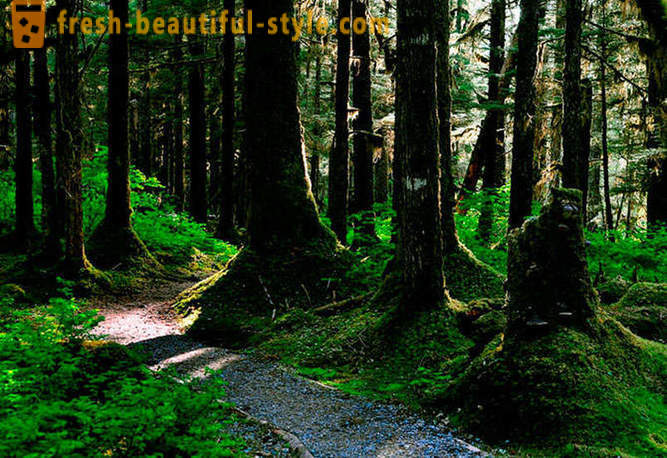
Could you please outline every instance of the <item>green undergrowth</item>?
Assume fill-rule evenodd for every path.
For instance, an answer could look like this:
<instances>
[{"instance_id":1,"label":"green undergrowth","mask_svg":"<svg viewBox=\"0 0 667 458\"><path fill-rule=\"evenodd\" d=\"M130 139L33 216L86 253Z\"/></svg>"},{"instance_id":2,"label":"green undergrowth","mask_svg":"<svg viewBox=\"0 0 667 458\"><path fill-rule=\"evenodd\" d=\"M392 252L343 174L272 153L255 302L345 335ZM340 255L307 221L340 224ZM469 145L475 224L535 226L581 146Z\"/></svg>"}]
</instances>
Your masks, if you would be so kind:
<instances>
[{"instance_id":1,"label":"green undergrowth","mask_svg":"<svg viewBox=\"0 0 667 458\"><path fill-rule=\"evenodd\" d=\"M62 297L51 299L47 306L19 307L7 296L0 296L0 438L0 456L243 456L244 445L241 440L226 433L227 425L236 421L229 405L219 401L225 392L220 377L210 377L210 382L191 381L167 372L156 374L149 371L138 356L120 345L90 339L89 330L101 320L94 311L82 312L75 301L67 298L71 292L71 284L64 284Z\"/></svg>"},{"instance_id":2,"label":"green undergrowth","mask_svg":"<svg viewBox=\"0 0 667 458\"><path fill-rule=\"evenodd\" d=\"M237 247L217 239L202 225L194 222L186 213L177 211L173 199L157 179L145 176L133 166L130 173L133 213L132 218L135 234L148 251L148 255L132 258L130 262L103 263L106 270L97 272L105 278L99 285L80 284L79 293L84 294L86 288L94 291L101 288L119 294L139 289L156 278L172 279L190 277L193 273L218 271L238 252ZM29 300L38 301L44 300L54 293L57 286L56 279L61 273L58 264L49 259L42 259L39 252L0 254L0 283L20 284L29 294ZM83 162L83 193L84 233L89 238L103 220L104 216L108 175L106 166L107 148L99 146L92 158ZM12 230L15 216L14 199L14 175L12 171L2 171L0 175L0 234L7 233ZM34 181L33 194L35 206L35 225L39 230L42 226L40 215L42 210L41 197L41 174L36 167L33 171ZM105 247L96 247L94 242L88 247L91 260L105 259ZM113 243L117 251L129 243Z\"/></svg>"}]
</instances>

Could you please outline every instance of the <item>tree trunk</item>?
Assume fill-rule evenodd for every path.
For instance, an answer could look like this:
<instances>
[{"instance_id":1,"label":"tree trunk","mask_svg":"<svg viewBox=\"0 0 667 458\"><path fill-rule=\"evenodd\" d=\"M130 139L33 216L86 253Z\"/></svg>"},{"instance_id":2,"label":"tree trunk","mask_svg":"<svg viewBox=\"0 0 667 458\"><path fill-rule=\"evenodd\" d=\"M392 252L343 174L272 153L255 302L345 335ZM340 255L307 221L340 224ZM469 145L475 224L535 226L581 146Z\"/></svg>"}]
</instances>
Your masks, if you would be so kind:
<instances>
[{"instance_id":1,"label":"tree trunk","mask_svg":"<svg viewBox=\"0 0 667 458\"><path fill-rule=\"evenodd\" d=\"M208 213L206 186L207 174L206 151L206 137L204 72L203 65L199 63L192 66L189 73L189 88L190 128L190 211L195 221L202 223L207 223ZM203 45L197 43L192 46L192 53L193 59L199 59L203 53Z\"/></svg>"},{"instance_id":2,"label":"tree trunk","mask_svg":"<svg viewBox=\"0 0 667 458\"><path fill-rule=\"evenodd\" d=\"M389 153L387 147L386 131L383 128L379 133L383 138L383 144L380 152L380 156L375 164L375 202L385 204L388 200L389 194L389 168L390 162Z\"/></svg>"},{"instance_id":3,"label":"tree trunk","mask_svg":"<svg viewBox=\"0 0 667 458\"><path fill-rule=\"evenodd\" d=\"M224 63L222 87L223 93L223 123L222 146L221 187L221 214L219 223L218 234L221 238L229 239L233 236L234 228L234 204L235 200L234 191L234 143L235 111L235 90L234 86L235 66L235 36L228 32L223 39L223 59ZM234 15L235 7L234 0L225 0L224 8L229 11L230 18Z\"/></svg>"},{"instance_id":4,"label":"tree trunk","mask_svg":"<svg viewBox=\"0 0 667 458\"><path fill-rule=\"evenodd\" d=\"M56 46L56 150L59 174L58 179L58 197L62 202L64 221L65 251L64 267L67 273L76 275L83 269L88 269L90 265L86 257L84 245L82 201L82 165L83 141L79 68L78 58L79 54L77 35L69 32L66 26L65 34L58 35ZM77 2L73 0L57 0L58 10L66 9L72 17L78 14Z\"/></svg>"},{"instance_id":5,"label":"tree trunk","mask_svg":"<svg viewBox=\"0 0 667 458\"><path fill-rule=\"evenodd\" d=\"M129 170L129 147L128 118L129 96L129 54L128 37L126 29L121 26L121 33L109 35L109 69L108 92L108 143L109 147L108 166L108 187L105 225L107 230L118 230L122 231L131 229L131 212ZM111 0L110 7L123 24L129 19L128 0Z\"/></svg>"},{"instance_id":6,"label":"tree trunk","mask_svg":"<svg viewBox=\"0 0 667 458\"><path fill-rule=\"evenodd\" d=\"M342 33L339 29L336 36L338 44L337 53L336 84L336 99L335 103L336 121L334 144L330 155L329 174L329 203L328 214L331 220L332 229L342 243L347 244L347 224L349 176L349 135L348 116L349 82L350 71L349 66L349 60L351 44L350 35ZM338 24L344 19L351 17L351 0L338 0Z\"/></svg>"},{"instance_id":7,"label":"tree trunk","mask_svg":"<svg viewBox=\"0 0 667 458\"><path fill-rule=\"evenodd\" d=\"M46 47L34 51L34 82L38 105L36 112L36 127L39 143L40 167L42 178L42 218L46 237L45 246L45 252L50 255L56 255L59 249L58 242L58 232L56 228L58 223L55 183L55 173L53 159L53 147L51 127L51 120L52 104L50 96L49 76Z\"/></svg>"},{"instance_id":8,"label":"tree trunk","mask_svg":"<svg viewBox=\"0 0 667 458\"><path fill-rule=\"evenodd\" d=\"M436 2L432 0L399 0L397 5L398 13L397 89L396 98L396 161L400 163L401 179L397 186L401 188L398 219L399 226L397 262L403 279L404 294L402 306L410 311L438 306L444 299L444 279L442 267L442 240L439 199L439 151L436 76L436 48L435 44L436 24Z\"/></svg>"},{"instance_id":9,"label":"tree trunk","mask_svg":"<svg viewBox=\"0 0 667 458\"><path fill-rule=\"evenodd\" d=\"M521 14L517 31L519 44L517 56L517 61L522 63L517 68L517 79L515 100L513 153L512 166L512 177L510 205L509 228L515 228L521 226L526 217L531 214L533 188L532 184L533 166L533 152L535 132L534 118L535 110L535 89L533 83L537 59L537 45L539 22L539 3L532 0L521 0Z\"/></svg>"},{"instance_id":10,"label":"tree trunk","mask_svg":"<svg viewBox=\"0 0 667 458\"><path fill-rule=\"evenodd\" d=\"M666 33L667 23L663 15L649 13L651 6L646 4L652 2L643 2L642 11L649 24L652 41L645 48L647 58L646 63L649 80L648 89L648 106L650 111L652 128L647 143L649 149L655 151L648 161L649 175L647 194L647 221L649 228L667 227L667 152L667 105L665 101L667 97L667 77L665 49L667 45ZM661 8L658 4L654 2L654 8Z\"/></svg>"},{"instance_id":11,"label":"tree trunk","mask_svg":"<svg viewBox=\"0 0 667 458\"><path fill-rule=\"evenodd\" d=\"M175 82L174 95L173 99L174 107L173 134L174 132L174 160L173 171L174 194L176 198L176 209L183 212L185 204L185 173L183 135L183 122L184 118L183 107L183 81L181 73L177 67L174 67L173 76ZM175 36L176 45L174 49L174 60L178 61L182 60L182 52L179 46L182 42L182 36Z\"/></svg>"},{"instance_id":12,"label":"tree trunk","mask_svg":"<svg viewBox=\"0 0 667 458\"><path fill-rule=\"evenodd\" d=\"M139 128L140 148L139 157L135 158L138 167L145 175L149 177L153 175L153 162L151 118L151 75L148 69L150 65L150 59L149 48L146 48L143 60L144 71L141 76L140 82L141 86L141 93L139 111ZM148 0L142 0L142 13L148 12Z\"/></svg>"},{"instance_id":13,"label":"tree trunk","mask_svg":"<svg viewBox=\"0 0 667 458\"><path fill-rule=\"evenodd\" d=\"M582 0L566 0L565 61L563 83L563 100L564 110L562 136L563 140L563 185L567 188L579 189L583 192L587 184L582 181L584 174L580 167L582 163L581 158L583 150L581 130L582 132L581 85L581 44L582 22Z\"/></svg>"},{"instance_id":14,"label":"tree trunk","mask_svg":"<svg viewBox=\"0 0 667 458\"><path fill-rule=\"evenodd\" d=\"M505 11L506 7L505 0L493 0L491 14L490 48L488 94L488 102L493 105L489 110L489 134L486 141L484 164L483 189L491 195L495 194L494 190L503 186L505 180L504 119L504 111L502 107L506 95L500 93L499 82L505 57L504 49L505 43ZM479 235L482 241L489 243L493 227L493 202L488 198L482 208L479 223Z\"/></svg>"},{"instance_id":15,"label":"tree trunk","mask_svg":"<svg viewBox=\"0 0 667 458\"><path fill-rule=\"evenodd\" d=\"M286 246L302 246L310 241L321 240L330 234L321 224L306 174L304 149L298 104L297 65L294 44L289 36L268 34L267 30L255 30L253 34L246 35L246 92L245 97L246 121L246 139L250 188L250 205L248 229L249 246L258 252L263 253ZM267 22L270 17L293 16L294 6L292 0L246 0L246 9L252 9L255 20Z\"/></svg>"},{"instance_id":16,"label":"tree trunk","mask_svg":"<svg viewBox=\"0 0 667 458\"><path fill-rule=\"evenodd\" d=\"M361 222L360 232L365 235L358 240L355 236L355 244L359 241L367 240L375 235L374 222L371 214L374 202L373 189L373 125L371 91L370 33L367 29L364 34L353 34L354 75L352 83L353 89L353 106L359 111L352 125L353 129L353 143L354 183L351 213L365 212ZM353 0L353 19L362 18L367 21L367 0Z\"/></svg>"},{"instance_id":17,"label":"tree trunk","mask_svg":"<svg viewBox=\"0 0 667 458\"><path fill-rule=\"evenodd\" d=\"M321 100L322 66L323 47L321 43L318 44L315 68L314 110L314 113L316 117L313 135L315 138L309 159L309 166L311 186L318 208L321 202L320 197L320 158L321 152L319 148L322 134L322 125L319 119L321 112Z\"/></svg>"},{"instance_id":18,"label":"tree trunk","mask_svg":"<svg viewBox=\"0 0 667 458\"><path fill-rule=\"evenodd\" d=\"M606 58L606 51L607 45L603 30L600 40L601 58L599 63L600 69L601 107L601 138L602 160L603 182L603 194L605 205L605 217L604 219L607 230L613 230L614 225L613 220L613 213L610 192L609 160L608 145L608 131L607 108L607 97ZM603 19L603 23L606 22L606 6L604 0L601 4Z\"/></svg>"},{"instance_id":19,"label":"tree trunk","mask_svg":"<svg viewBox=\"0 0 667 458\"><path fill-rule=\"evenodd\" d=\"M452 107L451 84L451 69L449 59L450 18L449 9L449 0L437 0L435 14L436 23L435 27L437 50L437 108L439 120L440 185L442 246L444 255L450 254L456 251L459 245L454 218L455 196L456 190L453 177L453 156L451 144L451 125Z\"/></svg>"},{"instance_id":20,"label":"tree trunk","mask_svg":"<svg viewBox=\"0 0 667 458\"><path fill-rule=\"evenodd\" d=\"M580 175L578 180L582 187L582 209L584 228L588 220L588 213L587 213L589 194L589 172L591 149L592 104L592 82L588 79L583 79L581 86L581 98L582 102L581 107L581 122L580 126L581 148L581 152L578 159L579 163L577 167Z\"/></svg>"},{"instance_id":21,"label":"tree trunk","mask_svg":"<svg viewBox=\"0 0 667 458\"><path fill-rule=\"evenodd\" d=\"M34 222L34 213L32 189L33 183L32 156L32 132L30 102L30 54L25 51L17 51L15 61L16 141L15 175L16 185L15 202L16 210L15 236L17 242L21 245L27 244L35 231Z\"/></svg>"},{"instance_id":22,"label":"tree trunk","mask_svg":"<svg viewBox=\"0 0 667 458\"><path fill-rule=\"evenodd\" d=\"M563 119L562 86L557 85L554 96L556 102L552 108L551 131L551 144L550 159L552 164L560 163L562 155L562 139ZM565 58L564 53L564 46L562 42L554 43L554 78L562 83ZM556 19L555 23L557 29L562 30L566 28L566 9L565 0L556 0L556 8L555 13Z\"/></svg>"},{"instance_id":23,"label":"tree trunk","mask_svg":"<svg viewBox=\"0 0 667 458\"><path fill-rule=\"evenodd\" d=\"M492 135L490 123L494 113L489 109L480 127L480 131L472 152L469 164L465 173L459 200L463 199L466 193L475 191L483 170L483 153L485 146L488 142L488 138ZM511 46L503 65L500 73L499 84L499 92L502 98L504 104L512 78L512 71L515 67L516 55L516 49L518 45L518 35L516 32L512 39ZM502 121L504 124L504 116Z\"/></svg>"}]
</instances>

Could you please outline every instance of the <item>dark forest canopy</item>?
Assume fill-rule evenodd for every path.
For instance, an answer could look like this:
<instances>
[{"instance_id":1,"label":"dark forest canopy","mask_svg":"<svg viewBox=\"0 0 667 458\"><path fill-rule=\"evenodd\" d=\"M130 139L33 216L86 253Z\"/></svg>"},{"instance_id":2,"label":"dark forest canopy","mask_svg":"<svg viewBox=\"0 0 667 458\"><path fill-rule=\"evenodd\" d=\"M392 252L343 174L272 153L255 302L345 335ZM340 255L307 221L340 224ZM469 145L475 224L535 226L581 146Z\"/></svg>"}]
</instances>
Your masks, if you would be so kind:
<instances>
[{"instance_id":1,"label":"dark forest canopy","mask_svg":"<svg viewBox=\"0 0 667 458\"><path fill-rule=\"evenodd\" d=\"M22 2L0 6L0 383L0 455L246 455L311 450L315 456L396 453L383 430L372 435L367 425L388 401L403 403L416 411L406 420L439 418L437 440L416 441L417 429L395 433L414 456L454 455L477 449L443 434L452 426L481 440L478 447L493 454L600 456L658 456L666 453L664 396L667 364L664 320L667 301L667 7L663 0L186 0L47 0L45 4ZM293 430L259 426L252 416L219 399L246 405L276 405ZM279 399L274 383L300 387L301 378L283 373L273 361L339 389L331 396L305 388ZM369 408L346 420L331 401L343 391ZM306 417L288 409L311 401L326 420L313 435ZM241 376L262 372L271 389ZM42 31L45 24L44 47L24 50ZM228 352L252 348L251 357Z\"/></svg>"}]
</instances>

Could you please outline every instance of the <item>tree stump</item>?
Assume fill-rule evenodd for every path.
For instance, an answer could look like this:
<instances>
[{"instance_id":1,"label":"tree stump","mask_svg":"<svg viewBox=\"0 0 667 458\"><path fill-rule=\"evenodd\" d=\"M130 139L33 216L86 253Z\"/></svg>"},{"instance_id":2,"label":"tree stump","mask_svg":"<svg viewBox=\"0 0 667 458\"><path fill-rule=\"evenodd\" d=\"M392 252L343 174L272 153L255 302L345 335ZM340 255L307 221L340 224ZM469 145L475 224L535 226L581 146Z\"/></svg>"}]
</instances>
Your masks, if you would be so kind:
<instances>
[{"instance_id":1,"label":"tree stump","mask_svg":"<svg viewBox=\"0 0 667 458\"><path fill-rule=\"evenodd\" d=\"M591 284L586 260L582 213L582 191L570 189L553 189L549 204L543 208L540 216L528 219L521 228L513 230L509 237L509 256L507 294L508 323L507 336L528 338L549 332L559 326L575 326L587 331L590 318L594 316L598 300Z\"/></svg>"}]
</instances>

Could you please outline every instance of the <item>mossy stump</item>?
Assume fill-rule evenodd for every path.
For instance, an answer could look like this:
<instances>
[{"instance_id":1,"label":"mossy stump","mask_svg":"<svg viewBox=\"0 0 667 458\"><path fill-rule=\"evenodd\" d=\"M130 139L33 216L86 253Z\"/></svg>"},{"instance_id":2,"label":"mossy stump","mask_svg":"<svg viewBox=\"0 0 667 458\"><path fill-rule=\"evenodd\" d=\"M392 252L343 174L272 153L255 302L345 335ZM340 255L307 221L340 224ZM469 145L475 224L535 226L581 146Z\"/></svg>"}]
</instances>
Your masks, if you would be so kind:
<instances>
[{"instance_id":1,"label":"mossy stump","mask_svg":"<svg viewBox=\"0 0 667 458\"><path fill-rule=\"evenodd\" d=\"M523 338L550 331L559 326L574 326L583 330L590 327L590 319L594 316L598 303L597 296L592 287L587 265L581 213L581 191L566 189L554 189L550 201L539 217L528 219L520 229L513 230L509 236L508 289L507 309L508 317L507 338Z\"/></svg>"},{"instance_id":2,"label":"mossy stump","mask_svg":"<svg viewBox=\"0 0 667 458\"><path fill-rule=\"evenodd\" d=\"M551 199L539 217L530 220L510 235L508 294L505 310L509 321L503 332L492 339L453 382L441 400L461 424L492 443L510 440L513 448L528 454L533 450L555 450L552 454L618 455L626 453L644 455L664 454L664 401L667 355L666 346L638 338L599 307L597 296L591 285L585 259L585 248L580 213L581 194L577 190L554 190Z\"/></svg>"}]
</instances>

